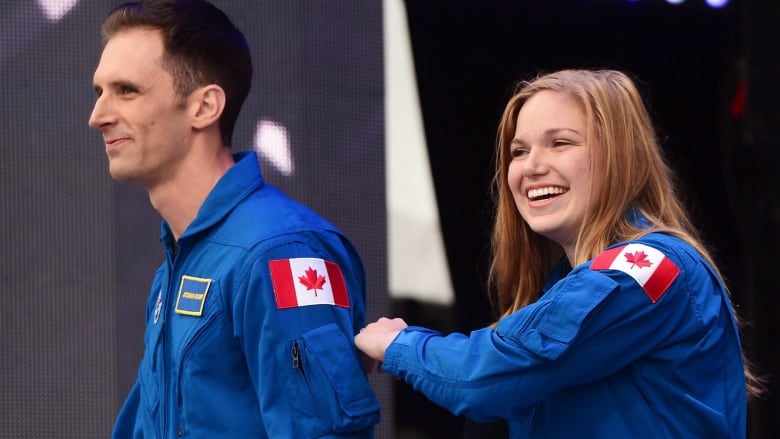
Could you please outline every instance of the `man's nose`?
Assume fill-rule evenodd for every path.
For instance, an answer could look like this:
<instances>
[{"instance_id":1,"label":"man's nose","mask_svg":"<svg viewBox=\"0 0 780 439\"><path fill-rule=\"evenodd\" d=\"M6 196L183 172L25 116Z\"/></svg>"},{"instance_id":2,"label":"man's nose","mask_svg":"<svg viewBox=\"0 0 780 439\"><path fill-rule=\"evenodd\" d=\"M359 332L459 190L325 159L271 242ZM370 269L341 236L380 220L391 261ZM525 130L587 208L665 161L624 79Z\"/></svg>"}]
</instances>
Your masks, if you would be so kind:
<instances>
[{"instance_id":1,"label":"man's nose","mask_svg":"<svg viewBox=\"0 0 780 439\"><path fill-rule=\"evenodd\" d=\"M110 107L106 100L105 96L99 96L96 100L87 124L92 128L99 129L104 125L111 122L111 112Z\"/></svg>"}]
</instances>

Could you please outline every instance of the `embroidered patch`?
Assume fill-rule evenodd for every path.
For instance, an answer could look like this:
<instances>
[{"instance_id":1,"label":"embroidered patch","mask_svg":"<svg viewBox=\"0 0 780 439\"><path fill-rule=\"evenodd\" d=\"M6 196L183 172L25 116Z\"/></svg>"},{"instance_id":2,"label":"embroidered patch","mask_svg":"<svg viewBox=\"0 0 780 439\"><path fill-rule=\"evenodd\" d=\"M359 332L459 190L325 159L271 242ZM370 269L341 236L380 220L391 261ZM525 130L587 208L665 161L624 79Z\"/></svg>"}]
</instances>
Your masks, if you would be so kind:
<instances>
[{"instance_id":1,"label":"embroidered patch","mask_svg":"<svg viewBox=\"0 0 780 439\"><path fill-rule=\"evenodd\" d=\"M279 309L313 305L333 305L346 308L350 307L345 281L342 273L338 265L326 260L314 258L295 258L268 261L277 307Z\"/></svg>"},{"instance_id":2,"label":"embroidered patch","mask_svg":"<svg viewBox=\"0 0 780 439\"><path fill-rule=\"evenodd\" d=\"M634 243L607 250L596 257L591 265L591 270L599 270L612 269L622 271L636 280L654 304L663 296L663 295L679 273L679 268L668 258L663 253L656 249L643 244Z\"/></svg>"},{"instance_id":3,"label":"embroidered patch","mask_svg":"<svg viewBox=\"0 0 780 439\"><path fill-rule=\"evenodd\" d=\"M183 275L181 281L176 304L175 312L179 314L194 316L201 316L202 314L207 294L212 280L185 275Z\"/></svg>"},{"instance_id":4,"label":"embroidered patch","mask_svg":"<svg viewBox=\"0 0 780 439\"><path fill-rule=\"evenodd\" d=\"M154 320L153 320L155 325L158 323L160 314L162 307L162 289L160 289L157 298L154 313Z\"/></svg>"}]
</instances>

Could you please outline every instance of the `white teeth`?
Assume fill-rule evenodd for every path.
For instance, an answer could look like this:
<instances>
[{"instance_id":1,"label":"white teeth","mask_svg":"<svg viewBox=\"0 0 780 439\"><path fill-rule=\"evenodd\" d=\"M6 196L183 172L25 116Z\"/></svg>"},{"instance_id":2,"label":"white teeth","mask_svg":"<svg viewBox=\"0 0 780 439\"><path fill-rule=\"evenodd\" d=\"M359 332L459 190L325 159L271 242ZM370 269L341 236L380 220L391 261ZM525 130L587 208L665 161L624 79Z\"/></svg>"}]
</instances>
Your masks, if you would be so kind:
<instances>
[{"instance_id":1,"label":"white teeth","mask_svg":"<svg viewBox=\"0 0 780 439\"><path fill-rule=\"evenodd\" d=\"M527 192L528 199L534 199L538 198L552 195L559 194L566 192L566 189L559 187L547 187L543 188L533 189Z\"/></svg>"}]
</instances>

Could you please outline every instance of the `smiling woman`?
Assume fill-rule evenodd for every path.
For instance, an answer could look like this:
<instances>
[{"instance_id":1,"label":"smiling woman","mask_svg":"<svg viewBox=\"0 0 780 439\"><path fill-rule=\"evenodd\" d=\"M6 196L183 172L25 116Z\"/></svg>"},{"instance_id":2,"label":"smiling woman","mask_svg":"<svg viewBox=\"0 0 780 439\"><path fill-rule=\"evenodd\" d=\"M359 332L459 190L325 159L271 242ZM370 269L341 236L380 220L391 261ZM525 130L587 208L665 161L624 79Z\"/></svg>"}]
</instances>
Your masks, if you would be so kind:
<instances>
[{"instance_id":1,"label":"smiling woman","mask_svg":"<svg viewBox=\"0 0 780 439\"><path fill-rule=\"evenodd\" d=\"M469 333L445 335L395 319L382 318L370 324L354 338L361 351L380 362L383 372L401 378L442 407L480 422L507 420L511 437L647 437L746 437L747 396L758 394L760 386L743 360L739 327L726 287L676 194L671 174L663 159L647 110L631 78L615 70L562 70L523 83L506 106L499 126L495 180L496 206L490 279L498 295L501 318L491 326Z\"/></svg>"},{"instance_id":2,"label":"smiling woman","mask_svg":"<svg viewBox=\"0 0 780 439\"><path fill-rule=\"evenodd\" d=\"M507 173L507 183L512 193L517 210L534 232L560 244L571 263L574 254L578 230L583 221L593 187L591 179L589 152L590 145L586 143L588 127L582 105L570 95L555 91L542 91L530 98L517 114L517 129L511 143L510 155L512 159L509 163Z\"/></svg>"}]
</instances>

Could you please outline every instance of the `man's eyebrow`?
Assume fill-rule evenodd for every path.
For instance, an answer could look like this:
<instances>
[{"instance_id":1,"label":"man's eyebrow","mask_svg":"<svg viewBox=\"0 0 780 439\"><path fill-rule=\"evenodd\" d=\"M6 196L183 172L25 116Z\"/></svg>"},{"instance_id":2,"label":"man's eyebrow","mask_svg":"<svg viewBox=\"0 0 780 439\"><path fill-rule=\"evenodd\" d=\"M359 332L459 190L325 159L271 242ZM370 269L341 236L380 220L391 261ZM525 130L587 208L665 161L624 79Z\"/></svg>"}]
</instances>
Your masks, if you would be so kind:
<instances>
[{"instance_id":1,"label":"man's eyebrow","mask_svg":"<svg viewBox=\"0 0 780 439\"><path fill-rule=\"evenodd\" d=\"M106 88L115 89L124 87L139 90L141 89L140 85L132 81L128 80L116 80L112 81L105 85ZM94 86L95 90L101 89L101 91L104 87L96 83Z\"/></svg>"}]
</instances>

